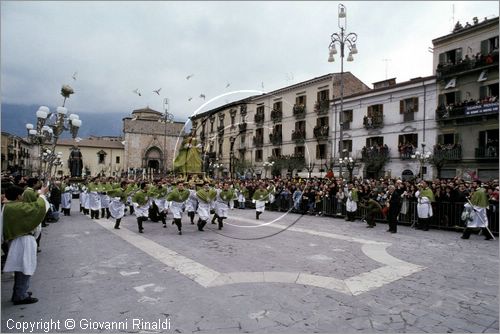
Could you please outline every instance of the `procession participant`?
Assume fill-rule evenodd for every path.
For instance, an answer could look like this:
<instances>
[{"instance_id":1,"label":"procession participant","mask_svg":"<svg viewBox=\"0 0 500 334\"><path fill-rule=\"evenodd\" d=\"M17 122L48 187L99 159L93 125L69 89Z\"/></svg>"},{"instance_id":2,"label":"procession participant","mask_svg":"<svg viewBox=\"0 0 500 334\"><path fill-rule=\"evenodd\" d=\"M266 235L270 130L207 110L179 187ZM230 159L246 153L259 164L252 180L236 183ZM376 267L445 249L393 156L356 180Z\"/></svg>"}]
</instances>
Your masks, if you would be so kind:
<instances>
[{"instance_id":1,"label":"procession participant","mask_svg":"<svg viewBox=\"0 0 500 334\"><path fill-rule=\"evenodd\" d=\"M166 199L170 202L170 209L173 215L173 220L172 225L174 224L177 226L179 235L182 235L182 223L181 221L182 217L183 207L190 194L188 190L184 188L184 181L177 181L177 186L168 194Z\"/></svg>"},{"instance_id":2,"label":"procession participant","mask_svg":"<svg viewBox=\"0 0 500 334\"><path fill-rule=\"evenodd\" d=\"M157 198L154 198L154 202L158 210L158 215L163 224L163 228L167 228L166 222L167 210L168 209L167 202L165 198L167 194L167 189L165 185L159 185L156 190L157 194Z\"/></svg>"},{"instance_id":3,"label":"procession participant","mask_svg":"<svg viewBox=\"0 0 500 334\"><path fill-rule=\"evenodd\" d=\"M215 213L212 219L211 224L216 224L216 220L218 219L217 211L216 210L215 201L213 201L211 205L211 212ZM222 187L222 183L216 182L215 185L215 190L217 191L221 189Z\"/></svg>"},{"instance_id":4,"label":"procession participant","mask_svg":"<svg viewBox=\"0 0 500 334\"><path fill-rule=\"evenodd\" d=\"M113 185L113 187L108 193L111 199L109 205L109 209L111 217L116 220L114 227L116 229L120 229L120 223L125 213L125 209L126 195L122 187L126 186L126 182L122 182L122 184L117 184Z\"/></svg>"},{"instance_id":5,"label":"procession participant","mask_svg":"<svg viewBox=\"0 0 500 334\"><path fill-rule=\"evenodd\" d=\"M31 277L35 273L37 262L37 255L36 234L41 232L41 224L50 206L45 196L48 191L48 187L43 187L39 190L40 195L34 198L27 199L34 194L28 193L23 194L23 189L17 186L13 186L6 190L6 198L14 201L8 202L4 205L0 222L0 228L2 232L2 240L10 242L7 257L3 271L15 273L12 301L15 305L36 303L39 299L32 297L28 291ZM20 199L25 196L24 200Z\"/></svg>"},{"instance_id":6,"label":"procession participant","mask_svg":"<svg viewBox=\"0 0 500 334\"><path fill-rule=\"evenodd\" d=\"M99 212L101 208L101 200L100 195L98 191L99 190L98 185L94 183L90 183L89 186L89 202L91 217L91 219L99 219Z\"/></svg>"},{"instance_id":7,"label":"procession participant","mask_svg":"<svg viewBox=\"0 0 500 334\"><path fill-rule=\"evenodd\" d=\"M428 183L424 180L422 180L419 185L419 189L416 191L415 196L417 199L417 207L418 223L416 229L421 229L424 231L428 231L430 221L433 215L432 202L436 201L432 190L428 187Z\"/></svg>"},{"instance_id":8,"label":"procession participant","mask_svg":"<svg viewBox=\"0 0 500 334\"><path fill-rule=\"evenodd\" d=\"M269 194L268 189L267 191L265 185L263 182L259 183L259 187L254 193L252 197L252 202L255 203L256 217L257 220L259 220L259 216L265 211L265 204L269 202Z\"/></svg>"},{"instance_id":9,"label":"procession participant","mask_svg":"<svg viewBox=\"0 0 500 334\"><path fill-rule=\"evenodd\" d=\"M481 228L485 236L485 240L489 240L493 238L493 237L488 228L488 219L486 210L489 204L487 195L486 191L483 187L479 187L479 181L473 181L472 186L473 192L470 201L464 205L464 209L473 213L469 215L472 218L468 220L462 236L460 237L463 239L469 239L471 233L471 229L476 228Z\"/></svg>"},{"instance_id":10,"label":"procession participant","mask_svg":"<svg viewBox=\"0 0 500 334\"><path fill-rule=\"evenodd\" d=\"M108 220L110 216L109 204L110 202L110 196L106 193L111 189L111 185L108 181L104 183L100 183L99 187L101 204L101 218L105 218L105 215Z\"/></svg>"},{"instance_id":11,"label":"procession participant","mask_svg":"<svg viewBox=\"0 0 500 334\"><path fill-rule=\"evenodd\" d=\"M366 220L367 224L366 228L372 228L376 226L375 220L375 216L379 213L381 213L381 209L382 209L381 205L375 200L377 196L377 195L376 191L372 191L367 199L365 199L365 203L361 202L359 206L365 207L367 210Z\"/></svg>"},{"instance_id":12,"label":"procession participant","mask_svg":"<svg viewBox=\"0 0 500 334\"><path fill-rule=\"evenodd\" d=\"M79 186L80 191L79 196L79 198L80 212L84 214L84 215L88 214L86 213L85 204L86 198L87 196L86 189L85 185L81 184Z\"/></svg>"},{"instance_id":13,"label":"procession participant","mask_svg":"<svg viewBox=\"0 0 500 334\"><path fill-rule=\"evenodd\" d=\"M72 199L72 193L71 188L70 186L66 186L61 196L61 206L64 216L70 216L71 203Z\"/></svg>"},{"instance_id":14,"label":"procession participant","mask_svg":"<svg viewBox=\"0 0 500 334\"><path fill-rule=\"evenodd\" d=\"M144 181L140 186L139 190L135 192L131 199L137 221L139 233L143 233L144 228L143 227L143 222L148 220L149 208L149 199L147 196L147 185Z\"/></svg>"},{"instance_id":15,"label":"procession participant","mask_svg":"<svg viewBox=\"0 0 500 334\"><path fill-rule=\"evenodd\" d=\"M346 216L347 214L346 220L349 221L355 221L355 215L357 210L358 194L357 189L354 187L352 182L349 182L345 191L345 197L347 198L346 205Z\"/></svg>"},{"instance_id":16,"label":"procession participant","mask_svg":"<svg viewBox=\"0 0 500 334\"><path fill-rule=\"evenodd\" d=\"M237 186L237 194L239 206L239 209L245 209L245 207L246 197L247 199L249 194L248 190L243 182L241 182L239 186L238 188Z\"/></svg>"},{"instance_id":17,"label":"procession participant","mask_svg":"<svg viewBox=\"0 0 500 334\"><path fill-rule=\"evenodd\" d=\"M211 203L216 199L217 193L214 189L210 189L210 183L206 180L202 188L196 192L197 201L198 199L198 204L197 213L199 217L197 224L199 231L203 231L203 228L207 223L210 218Z\"/></svg>"},{"instance_id":18,"label":"procession participant","mask_svg":"<svg viewBox=\"0 0 500 334\"><path fill-rule=\"evenodd\" d=\"M140 190L139 186L135 183L129 183L125 191L127 198L127 203L126 203L129 207L131 216L133 213L134 215L134 207L132 199L133 195Z\"/></svg>"},{"instance_id":19,"label":"procession participant","mask_svg":"<svg viewBox=\"0 0 500 334\"><path fill-rule=\"evenodd\" d=\"M188 192L189 190L189 196L186 202L185 207L191 222L191 224L194 224L194 218L198 204L198 201L196 195L196 185L194 182L190 182Z\"/></svg>"},{"instance_id":20,"label":"procession participant","mask_svg":"<svg viewBox=\"0 0 500 334\"><path fill-rule=\"evenodd\" d=\"M227 219L227 215L229 208L229 202L233 200L234 196L234 190L230 188L230 184L224 181L222 189L217 189L217 195L215 201L215 208L218 221L218 229L221 230L223 226L223 219Z\"/></svg>"}]
</instances>

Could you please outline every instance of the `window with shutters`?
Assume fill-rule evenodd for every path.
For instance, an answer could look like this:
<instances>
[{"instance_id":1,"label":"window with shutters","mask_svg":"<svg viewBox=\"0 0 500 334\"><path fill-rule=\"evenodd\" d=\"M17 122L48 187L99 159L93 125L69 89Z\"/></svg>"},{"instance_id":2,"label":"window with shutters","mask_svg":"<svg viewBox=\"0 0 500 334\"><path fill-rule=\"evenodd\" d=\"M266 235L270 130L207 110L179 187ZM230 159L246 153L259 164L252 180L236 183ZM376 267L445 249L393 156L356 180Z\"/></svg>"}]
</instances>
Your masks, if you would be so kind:
<instances>
[{"instance_id":1,"label":"window with shutters","mask_svg":"<svg viewBox=\"0 0 500 334\"><path fill-rule=\"evenodd\" d=\"M363 121L365 128L373 128L382 127L383 125L383 104L376 104L378 105L374 105L368 106L368 108L367 113L363 120Z\"/></svg>"},{"instance_id":2,"label":"window with shutters","mask_svg":"<svg viewBox=\"0 0 500 334\"><path fill-rule=\"evenodd\" d=\"M341 154L341 157L345 157L349 154L346 153L352 153L352 140L344 140L342 141L343 145L343 154ZM339 143L339 152L340 150L340 141Z\"/></svg>"},{"instance_id":3,"label":"window with shutters","mask_svg":"<svg viewBox=\"0 0 500 334\"><path fill-rule=\"evenodd\" d=\"M257 162L261 162L262 160L263 155L263 151L261 150L256 150L255 153L256 151L255 156L255 161Z\"/></svg>"},{"instance_id":4,"label":"window with shutters","mask_svg":"<svg viewBox=\"0 0 500 334\"><path fill-rule=\"evenodd\" d=\"M320 144L316 146L316 159L326 159L326 144Z\"/></svg>"},{"instance_id":5,"label":"window with shutters","mask_svg":"<svg viewBox=\"0 0 500 334\"><path fill-rule=\"evenodd\" d=\"M276 148L272 150L272 156L275 157L280 157L281 155L281 149L277 148Z\"/></svg>"},{"instance_id":6,"label":"window with shutters","mask_svg":"<svg viewBox=\"0 0 500 334\"><path fill-rule=\"evenodd\" d=\"M305 147L303 146L296 146L294 149L294 155L297 156L304 157L305 153Z\"/></svg>"},{"instance_id":7,"label":"window with shutters","mask_svg":"<svg viewBox=\"0 0 500 334\"><path fill-rule=\"evenodd\" d=\"M351 123L353 119L353 110L343 110L343 130L349 130L350 128Z\"/></svg>"},{"instance_id":8,"label":"window with shutters","mask_svg":"<svg viewBox=\"0 0 500 334\"><path fill-rule=\"evenodd\" d=\"M461 92L459 91L455 91L453 92L449 92L445 94L440 94L438 97L438 104L441 106L456 105L460 103L461 101Z\"/></svg>"},{"instance_id":9,"label":"window with shutters","mask_svg":"<svg viewBox=\"0 0 500 334\"><path fill-rule=\"evenodd\" d=\"M491 53L495 50L498 50L499 46L499 36L495 36L486 40L481 41L481 54L483 55L487 55Z\"/></svg>"},{"instance_id":10,"label":"window with shutters","mask_svg":"<svg viewBox=\"0 0 500 334\"><path fill-rule=\"evenodd\" d=\"M462 61L462 48L458 48L458 49L451 50L440 54L439 57L439 64L444 65L453 65L457 64L461 59Z\"/></svg>"},{"instance_id":11,"label":"window with shutters","mask_svg":"<svg viewBox=\"0 0 500 334\"><path fill-rule=\"evenodd\" d=\"M414 119L414 113L419 111L418 110L418 97L411 97L413 98L403 99L405 100L400 100L400 114L403 114L404 122L411 121L415 120Z\"/></svg>"},{"instance_id":12,"label":"window with shutters","mask_svg":"<svg viewBox=\"0 0 500 334\"><path fill-rule=\"evenodd\" d=\"M494 101L498 101L499 88L498 83L494 83L496 84L492 84L479 87L479 94L480 100L483 100L495 97Z\"/></svg>"}]
</instances>

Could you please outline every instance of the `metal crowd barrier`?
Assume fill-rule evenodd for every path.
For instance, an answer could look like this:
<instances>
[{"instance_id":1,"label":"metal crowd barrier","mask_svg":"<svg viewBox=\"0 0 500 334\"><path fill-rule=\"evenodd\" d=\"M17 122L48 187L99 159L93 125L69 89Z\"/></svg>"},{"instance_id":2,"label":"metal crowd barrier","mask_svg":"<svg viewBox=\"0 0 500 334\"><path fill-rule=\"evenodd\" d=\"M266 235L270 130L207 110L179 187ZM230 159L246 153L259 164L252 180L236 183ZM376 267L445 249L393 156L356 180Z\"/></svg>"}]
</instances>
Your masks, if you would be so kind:
<instances>
[{"instance_id":1,"label":"metal crowd barrier","mask_svg":"<svg viewBox=\"0 0 500 334\"><path fill-rule=\"evenodd\" d=\"M443 202L436 202L432 204L433 210L433 216L429 226L434 229L455 230L461 230L465 227L461 219L461 215L465 203ZM338 202L336 198L324 197L321 202L315 204L320 206L315 208L314 212L308 212L308 214L321 214L325 216L340 218L346 217L346 207L344 202ZM416 202L409 202L405 214L401 213L398 217L398 224L409 226L415 226L418 220ZM494 234L499 235L499 221L498 206L491 205L487 211L489 224L489 228ZM267 205L267 209L271 211L286 211L294 205L291 199L283 203L277 198L275 202ZM367 214L367 209L358 205L358 209L356 215L356 219L363 219ZM379 212L375 217L376 222L387 222L387 219ZM254 208L251 202L247 202L246 208ZM304 213L303 209L296 212L292 209L292 213Z\"/></svg>"}]
</instances>

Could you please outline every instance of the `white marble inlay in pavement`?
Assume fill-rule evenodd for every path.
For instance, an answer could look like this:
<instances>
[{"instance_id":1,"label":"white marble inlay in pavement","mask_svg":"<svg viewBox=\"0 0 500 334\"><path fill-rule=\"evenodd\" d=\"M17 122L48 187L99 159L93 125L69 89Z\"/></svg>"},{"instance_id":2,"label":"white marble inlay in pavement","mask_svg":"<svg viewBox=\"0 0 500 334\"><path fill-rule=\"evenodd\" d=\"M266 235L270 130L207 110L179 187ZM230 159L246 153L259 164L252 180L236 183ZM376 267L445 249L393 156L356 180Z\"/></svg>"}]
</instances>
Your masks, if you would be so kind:
<instances>
[{"instance_id":1,"label":"white marble inlay in pavement","mask_svg":"<svg viewBox=\"0 0 500 334\"><path fill-rule=\"evenodd\" d=\"M330 277L298 272L239 272L221 273L212 269L125 228L118 230L113 229L113 225L104 220L96 222L108 230L174 270L206 288L231 284L254 283L282 283L306 285L324 288L351 295L358 295L380 287L422 270L426 268L394 257L386 252L386 248L392 244L380 242L301 228L291 227L288 231L303 233L329 238L343 240L362 244L361 249L366 256L382 264L382 267L342 280ZM139 292L144 292L147 287L155 286L153 283L134 288ZM317 260L323 260L328 257L320 253L312 257ZM253 220L237 217L231 219L255 223ZM265 227L280 228L286 227L279 224L272 224Z\"/></svg>"}]
</instances>

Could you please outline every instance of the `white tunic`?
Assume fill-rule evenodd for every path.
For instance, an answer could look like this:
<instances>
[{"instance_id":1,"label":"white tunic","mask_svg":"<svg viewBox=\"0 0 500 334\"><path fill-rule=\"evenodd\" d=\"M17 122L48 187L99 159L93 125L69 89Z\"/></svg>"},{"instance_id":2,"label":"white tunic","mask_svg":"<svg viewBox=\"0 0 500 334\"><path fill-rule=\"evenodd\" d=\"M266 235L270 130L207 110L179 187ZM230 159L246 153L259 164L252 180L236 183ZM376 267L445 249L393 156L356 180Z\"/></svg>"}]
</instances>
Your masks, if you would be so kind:
<instances>
[{"instance_id":1,"label":"white tunic","mask_svg":"<svg viewBox=\"0 0 500 334\"><path fill-rule=\"evenodd\" d=\"M419 198L420 192L421 191L417 191L414 196L418 198L417 203L417 210L418 218L427 219L425 218L430 218L433 216L433 212L431 203L428 197L423 197Z\"/></svg>"},{"instance_id":2,"label":"white tunic","mask_svg":"<svg viewBox=\"0 0 500 334\"><path fill-rule=\"evenodd\" d=\"M175 219L179 219L182 218L182 210L185 202L181 202L171 201L170 204L170 210L172 213Z\"/></svg>"},{"instance_id":3,"label":"white tunic","mask_svg":"<svg viewBox=\"0 0 500 334\"><path fill-rule=\"evenodd\" d=\"M72 194L69 190L68 192L63 192L61 198L61 207L64 209L69 209L71 208L71 204Z\"/></svg>"},{"instance_id":4,"label":"white tunic","mask_svg":"<svg viewBox=\"0 0 500 334\"><path fill-rule=\"evenodd\" d=\"M266 205L267 201L254 200L251 202L255 203L255 207L257 212L264 212L265 210L265 203Z\"/></svg>"},{"instance_id":5,"label":"white tunic","mask_svg":"<svg viewBox=\"0 0 500 334\"><path fill-rule=\"evenodd\" d=\"M123 217L125 212L125 205L122 201L121 203L120 197L113 197L110 202L109 207L110 212L111 216L115 219L119 219Z\"/></svg>"},{"instance_id":6,"label":"white tunic","mask_svg":"<svg viewBox=\"0 0 500 334\"><path fill-rule=\"evenodd\" d=\"M101 208L108 208L110 203L110 197L106 194L100 194L101 206Z\"/></svg>"},{"instance_id":7,"label":"white tunic","mask_svg":"<svg viewBox=\"0 0 500 334\"><path fill-rule=\"evenodd\" d=\"M41 233L41 225L39 225L32 231L32 235L27 235L18 237L11 241L4 268L4 272L13 272L18 271L31 276L35 272L37 264L37 250L36 237ZM39 196L45 200L45 210L48 211L50 205L44 195ZM3 231L3 210L2 213L0 223L0 230ZM3 240L3 233L2 231L2 242Z\"/></svg>"},{"instance_id":8,"label":"white tunic","mask_svg":"<svg viewBox=\"0 0 500 334\"><path fill-rule=\"evenodd\" d=\"M96 210L100 210L101 208L101 201L100 194L94 191L91 191L89 195L89 201L90 209L95 211Z\"/></svg>"},{"instance_id":9,"label":"white tunic","mask_svg":"<svg viewBox=\"0 0 500 334\"><path fill-rule=\"evenodd\" d=\"M482 208L478 206L474 206L468 203L467 203L465 204L464 205L464 210L470 210L472 219L467 222L467 227L474 228L479 228L488 227L488 220L487 215L486 208Z\"/></svg>"},{"instance_id":10,"label":"white tunic","mask_svg":"<svg viewBox=\"0 0 500 334\"><path fill-rule=\"evenodd\" d=\"M349 212L356 212L357 210L357 202L353 200L352 199L352 191L350 191L347 193L346 210Z\"/></svg>"},{"instance_id":11,"label":"white tunic","mask_svg":"<svg viewBox=\"0 0 500 334\"><path fill-rule=\"evenodd\" d=\"M198 200L196 195L196 191L192 189L188 189L190 193L185 205L186 209L186 211L191 212L195 212L198 204Z\"/></svg>"},{"instance_id":12,"label":"white tunic","mask_svg":"<svg viewBox=\"0 0 500 334\"><path fill-rule=\"evenodd\" d=\"M210 218L211 203L208 203L200 200L198 203L197 213L200 219L205 222L209 220Z\"/></svg>"},{"instance_id":13,"label":"white tunic","mask_svg":"<svg viewBox=\"0 0 500 334\"><path fill-rule=\"evenodd\" d=\"M158 210L160 213L167 210L168 209L167 202L165 199L166 198L153 198L154 202L158 208Z\"/></svg>"}]
</instances>

